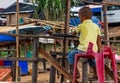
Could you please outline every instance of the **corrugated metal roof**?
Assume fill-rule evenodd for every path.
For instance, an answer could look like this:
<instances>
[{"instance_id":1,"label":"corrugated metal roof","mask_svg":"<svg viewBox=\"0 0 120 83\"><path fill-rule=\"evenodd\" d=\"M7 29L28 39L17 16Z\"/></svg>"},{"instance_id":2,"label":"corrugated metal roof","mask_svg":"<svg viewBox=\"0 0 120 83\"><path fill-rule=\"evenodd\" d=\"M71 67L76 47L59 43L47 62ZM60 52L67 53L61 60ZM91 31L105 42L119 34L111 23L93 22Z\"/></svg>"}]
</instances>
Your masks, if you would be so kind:
<instances>
[{"instance_id":1,"label":"corrugated metal roof","mask_svg":"<svg viewBox=\"0 0 120 83\"><path fill-rule=\"evenodd\" d=\"M28 26L26 27L20 28L19 30L19 34L35 34L33 35L38 34L39 34L47 32L47 31L52 29L52 27L48 26ZM13 30L8 32L11 33L15 34L16 32L16 30Z\"/></svg>"},{"instance_id":2,"label":"corrugated metal roof","mask_svg":"<svg viewBox=\"0 0 120 83\"><path fill-rule=\"evenodd\" d=\"M33 6L31 4L21 3L20 1L19 6L19 13L29 13L27 12L31 13L29 12L34 12ZM14 3L10 6L7 8L2 12L0 14L9 14L17 12L16 11L16 2Z\"/></svg>"}]
</instances>

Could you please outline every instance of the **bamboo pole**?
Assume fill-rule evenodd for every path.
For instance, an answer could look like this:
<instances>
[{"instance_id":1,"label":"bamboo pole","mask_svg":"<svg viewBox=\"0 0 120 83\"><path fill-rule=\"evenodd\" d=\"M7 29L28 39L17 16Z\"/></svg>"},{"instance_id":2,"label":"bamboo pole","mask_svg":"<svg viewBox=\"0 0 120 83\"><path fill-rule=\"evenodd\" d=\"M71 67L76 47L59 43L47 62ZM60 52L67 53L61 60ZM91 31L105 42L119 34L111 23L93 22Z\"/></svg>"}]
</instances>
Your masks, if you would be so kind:
<instances>
[{"instance_id":1,"label":"bamboo pole","mask_svg":"<svg viewBox=\"0 0 120 83\"><path fill-rule=\"evenodd\" d=\"M17 33L16 40L16 56L18 59L19 55L19 35L18 37L19 33L18 27L19 23L18 25L19 13L19 0L17 0L16 5L16 35ZM14 80L18 81L18 74L19 76L18 71L18 61L16 61L16 79Z\"/></svg>"}]
</instances>

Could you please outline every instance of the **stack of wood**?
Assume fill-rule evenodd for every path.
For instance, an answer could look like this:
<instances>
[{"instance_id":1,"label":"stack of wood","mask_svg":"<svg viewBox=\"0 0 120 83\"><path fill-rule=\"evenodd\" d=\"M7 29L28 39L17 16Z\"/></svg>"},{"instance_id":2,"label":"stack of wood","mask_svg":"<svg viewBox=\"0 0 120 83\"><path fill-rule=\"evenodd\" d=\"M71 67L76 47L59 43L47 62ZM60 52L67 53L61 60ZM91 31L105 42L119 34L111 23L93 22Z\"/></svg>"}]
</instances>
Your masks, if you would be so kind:
<instances>
[{"instance_id":1,"label":"stack of wood","mask_svg":"<svg viewBox=\"0 0 120 83\"><path fill-rule=\"evenodd\" d=\"M0 81L12 81L11 70L10 68L0 68Z\"/></svg>"},{"instance_id":2,"label":"stack of wood","mask_svg":"<svg viewBox=\"0 0 120 83\"><path fill-rule=\"evenodd\" d=\"M109 37L119 37L120 35L120 26L116 26L118 27L111 27L109 30Z\"/></svg>"},{"instance_id":3,"label":"stack of wood","mask_svg":"<svg viewBox=\"0 0 120 83\"><path fill-rule=\"evenodd\" d=\"M37 25L42 26L51 26L53 30L53 33L57 32L64 33L64 31L65 25L63 21L51 21L36 19L26 18L24 24L20 24L19 26L19 30L20 29L24 28L28 26L33 26ZM16 26L14 25L10 26L1 26L0 28L0 32L8 32L14 30L16 30ZM73 27L69 27L69 29L75 28Z\"/></svg>"},{"instance_id":4,"label":"stack of wood","mask_svg":"<svg viewBox=\"0 0 120 83\"><path fill-rule=\"evenodd\" d=\"M49 21L45 20L35 19L26 18L25 22L34 22L38 25L43 26L51 26L53 30L53 32L55 32L59 30L60 31L64 32L64 22L60 21Z\"/></svg>"}]
</instances>

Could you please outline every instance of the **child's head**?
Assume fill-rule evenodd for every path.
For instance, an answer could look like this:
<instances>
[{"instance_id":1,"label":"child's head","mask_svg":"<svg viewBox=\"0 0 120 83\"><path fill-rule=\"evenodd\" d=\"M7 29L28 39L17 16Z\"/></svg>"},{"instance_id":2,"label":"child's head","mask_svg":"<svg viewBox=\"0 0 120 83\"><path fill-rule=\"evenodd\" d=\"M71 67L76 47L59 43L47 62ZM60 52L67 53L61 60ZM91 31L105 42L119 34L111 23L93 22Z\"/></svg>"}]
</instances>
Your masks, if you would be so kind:
<instances>
[{"instance_id":1,"label":"child's head","mask_svg":"<svg viewBox=\"0 0 120 83\"><path fill-rule=\"evenodd\" d=\"M82 23L84 20L85 20L93 18L92 17L92 12L90 8L88 7L84 7L79 10L79 16Z\"/></svg>"}]
</instances>

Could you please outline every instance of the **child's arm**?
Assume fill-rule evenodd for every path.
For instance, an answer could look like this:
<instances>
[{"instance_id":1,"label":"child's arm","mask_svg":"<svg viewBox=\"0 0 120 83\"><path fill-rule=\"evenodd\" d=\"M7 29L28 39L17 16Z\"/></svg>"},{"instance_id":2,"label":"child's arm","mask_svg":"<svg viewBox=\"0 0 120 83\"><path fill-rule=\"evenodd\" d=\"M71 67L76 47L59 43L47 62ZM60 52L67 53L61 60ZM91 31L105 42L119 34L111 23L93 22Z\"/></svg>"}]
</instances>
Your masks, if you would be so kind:
<instances>
[{"instance_id":1,"label":"child's arm","mask_svg":"<svg viewBox=\"0 0 120 83\"><path fill-rule=\"evenodd\" d=\"M101 39L100 35L98 35L97 40L98 52L102 51L101 50Z\"/></svg>"}]
</instances>

